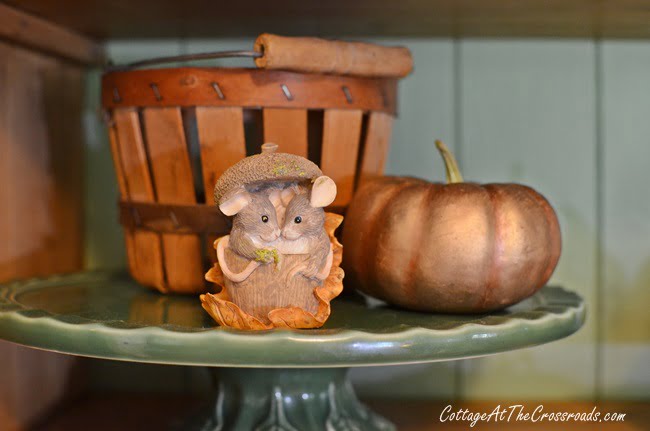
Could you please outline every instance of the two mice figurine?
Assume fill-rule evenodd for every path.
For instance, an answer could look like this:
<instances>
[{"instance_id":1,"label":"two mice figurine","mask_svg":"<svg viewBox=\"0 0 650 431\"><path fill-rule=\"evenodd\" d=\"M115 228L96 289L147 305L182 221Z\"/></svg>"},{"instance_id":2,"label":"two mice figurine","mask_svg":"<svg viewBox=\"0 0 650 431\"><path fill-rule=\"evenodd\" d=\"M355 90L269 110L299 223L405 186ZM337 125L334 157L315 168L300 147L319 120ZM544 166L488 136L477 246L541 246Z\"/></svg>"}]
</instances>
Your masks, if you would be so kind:
<instances>
[{"instance_id":1,"label":"two mice figurine","mask_svg":"<svg viewBox=\"0 0 650 431\"><path fill-rule=\"evenodd\" d=\"M267 143L262 146L262 153L245 158L224 172L215 185L215 201L224 215L234 217L230 235L215 240L217 262L206 275L206 279L222 287L220 293L200 295L203 307L221 326L250 330L278 328L316 328L322 326L330 315L330 301L342 291L343 270L339 267L342 256L342 247L333 233L343 220L342 216L325 212L323 208L332 203L336 195L336 186L332 179L324 175L315 164L300 156L277 152L278 145Z\"/></svg>"}]
</instances>

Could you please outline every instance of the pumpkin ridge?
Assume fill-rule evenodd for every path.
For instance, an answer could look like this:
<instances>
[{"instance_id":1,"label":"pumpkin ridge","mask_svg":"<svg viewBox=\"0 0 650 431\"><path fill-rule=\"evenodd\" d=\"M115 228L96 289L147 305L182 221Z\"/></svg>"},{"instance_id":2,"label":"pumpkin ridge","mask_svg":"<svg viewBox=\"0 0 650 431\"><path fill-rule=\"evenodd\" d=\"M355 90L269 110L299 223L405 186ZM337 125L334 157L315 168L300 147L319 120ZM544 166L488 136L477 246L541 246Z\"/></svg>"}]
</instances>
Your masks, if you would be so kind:
<instances>
[{"instance_id":1,"label":"pumpkin ridge","mask_svg":"<svg viewBox=\"0 0 650 431\"><path fill-rule=\"evenodd\" d=\"M539 285L535 286L531 294L535 292L539 288L548 282L559 260L560 253L555 253L555 243L559 242L558 247L561 251L561 237L559 234L559 224L553 208L545 197L534 190L526 187L527 191L534 196L535 200L542 208L547 226L546 233L548 243L553 245L552 246L553 253L546 256L546 260L545 269L541 278ZM554 235L551 231L557 228L558 232L558 235Z\"/></svg>"},{"instance_id":2,"label":"pumpkin ridge","mask_svg":"<svg viewBox=\"0 0 650 431\"><path fill-rule=\"evenodd\" d=\"M349 266L356 269L356 275L353 271L349 280L355 284L357 288L363 291L368 291L366 278L359 276L361 274L367 274L367 269L369 266L368 259L361 250L358 244L352 244L347 249L346 255L342 262L343 267ZM381 196L381 186L388 187L392 186L383 176L359 187L354 196L358 202L373 202ZM350 228L351 224L359 223L368 225L372 219L373 214L366 209L359 213L358 217L348 216L343 229L343 243L350 234L345 234ZM347 210L347 214L354 214L355 205L360 205L353 200ZM355 234L361 235L361 231L356 229ZM380 209L384 209L384 204L382 204ZM371 230L374 225L370 224Z\"/></svg>"},{"instance_id":3,"label":"pumpkin ridge","mask_svg":"<svg viewBox=\"0 0 650 431\"><path fill-rule=\"evenodd\" d=\"M531 188L523 185L516 185L516 193L522 196L521 200L525 198L536 212L540 225L544 224L544 244L547 249L551 241L550 226L545 207L540 199L541 195ZM531 283L529 285L529 289L525 297L531 296L533 294L544 285L546 280L543 279L543 275L547 272L549 263L551 259L550 253L545 253L544 260L537 265L538 269L530 274Z\"/></svg>"},{"instance_id":4,"label":"pumpkin ridge","mask_svg":"<svg viewBox=\"0 0 650 431\"><path fill-rule=\"evenodd\" d=\"M403 184L395 184L395 188L381 197L384 201L378 208L373 218L366 221L371 226L368 235L369 239L368 250L378 250L381 230L385 225L375 219L385 213L387 208L391 203L394 198L407 188L419 186L418 184L408 183ZM378 294L384 290L373 288L380 282L377 278L377 270L379 255L376 253L361 260L362 270L368 278L370 286L366 286L372 296L380 297L380 299L386 299L383 294Z\"/></svg>"},{"instance_id":5,"label":"pumpkin ridge","mask_svg":"<svg viewBox=\"0 0 650 431\"><path fill-rule=\"evenodd\" d=\"M490 213L493 219L488 225L492 226L492 248L489 260L489 272L484 291L483 297L481 301L481 308L484 308L491 298L491 295L498 284L500 272L500 268L498 260L500 259L500 252L503 246L503 242L500 233L500 201L498 198L498 189L490 185L486 185L481 188L486 191L489 200L492 205Z\"/></svg>"},{"instance_id":6,"label":"pumpkin ridge","mask_svg":"<svg viewBox=\"0 0 650 431\"><path fill-rule=\"evenodd\" d=\"M412 253L407 268L407 275L404 281L403 290L410 302L419 296L415 293L414 285L417 273L416 270L420 259L426 235L417 235L417 243L412 245ZM438 192L438 184L431 184L424 192L423 200L419 210L425 214L429 214L433 194Z\"/></svg>"}]
</instances>

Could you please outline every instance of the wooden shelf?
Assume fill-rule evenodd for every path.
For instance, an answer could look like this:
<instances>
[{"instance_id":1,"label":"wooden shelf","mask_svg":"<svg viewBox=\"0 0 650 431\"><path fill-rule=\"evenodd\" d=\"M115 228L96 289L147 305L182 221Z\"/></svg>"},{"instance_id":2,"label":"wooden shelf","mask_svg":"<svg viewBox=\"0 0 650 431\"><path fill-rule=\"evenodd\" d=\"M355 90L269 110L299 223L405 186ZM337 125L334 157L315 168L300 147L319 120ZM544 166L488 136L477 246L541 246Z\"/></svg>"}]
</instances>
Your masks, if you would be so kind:
<instances>
[{"instance_id":1,"label":"wooden shelf","mask_svg":"<svg viewBox=\"0 0 650 431\"><path fill-rule=\"evenodd\" d=\"M650 0L488 0L331 0L322 2L298 0L250 0L230 2L197 0L103 0L88 1L72 0L10 0L6 3L94 39L123 38L184 37L251 37L263 32L275 32L287 35L345 36L352 37L385 36L449 37L454 36L477 37L587 37L650 38Z\"/></svg>"}]
</instances>

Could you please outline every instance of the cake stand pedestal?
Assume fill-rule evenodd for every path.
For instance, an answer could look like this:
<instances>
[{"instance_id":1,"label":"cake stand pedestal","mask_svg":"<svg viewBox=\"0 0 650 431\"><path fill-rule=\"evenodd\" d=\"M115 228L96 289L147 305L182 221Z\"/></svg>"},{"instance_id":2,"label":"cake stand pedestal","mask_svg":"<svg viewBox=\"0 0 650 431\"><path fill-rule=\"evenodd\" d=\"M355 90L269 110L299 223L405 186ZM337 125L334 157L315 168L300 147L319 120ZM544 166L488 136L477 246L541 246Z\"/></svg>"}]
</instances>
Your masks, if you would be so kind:
<instances>
[{"instance_id":1,"label":"cake stand pedestal","mask_svg":"<svg viewBox=\"0 0 650 431\"><path fill-rule=\"evenodd\" d=\"M546 287L532 297L503 311L484 315L447 315L412 312L385 306L369 306L362 297L352 296L334 299L331 317L322 329L245 332L218 327L202 309L198 297L162 295L141 287L123 273L93 272L22 281L0 287L0 338L31 347L75 355L136 362L213 367L217 374L217 392L207 412L190 419L191 425L185 424L178 428L210 431L229 430L284 431L327 430L393 430L395 426L358 402L347 376L348 367L418 363L451 360L487 355L541 344L560 339L577 331L585 321L584 301L576 294L557 287Z\"/></svg>"}]
</instances>

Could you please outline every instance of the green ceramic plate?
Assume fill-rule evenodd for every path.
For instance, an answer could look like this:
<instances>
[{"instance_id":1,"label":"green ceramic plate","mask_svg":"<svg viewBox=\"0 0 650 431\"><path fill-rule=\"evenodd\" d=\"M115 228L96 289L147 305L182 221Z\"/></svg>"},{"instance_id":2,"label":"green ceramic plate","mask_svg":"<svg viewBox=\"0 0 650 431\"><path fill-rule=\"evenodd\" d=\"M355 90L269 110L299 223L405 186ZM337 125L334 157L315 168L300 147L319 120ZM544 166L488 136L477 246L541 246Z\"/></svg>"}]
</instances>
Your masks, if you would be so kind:
<instances>
[{"instance_id":1,"label":"green ceramic plate","mask_svg":"<svg viewBox=\"0 0 650 431\"><path fill-rule=\"evenodd\" d=\"M0 338L32 347L77 355L132 361L171 364L252 367L338 367L440 361L485 355L541 344L568 336L580 328L586 315L583 301L577 294L555 287L546 287L534 296L502 312L468 316L431 314L407 311L385 306L370 307L361 297L352 296L334 299L332 315L324 328L316 330L276 330L253 333L219 328L202 309L198 297L166 296L142 288L125 275L118 273L81 273L14 283L0 287Z\"/></svg>"}]
</instances>

